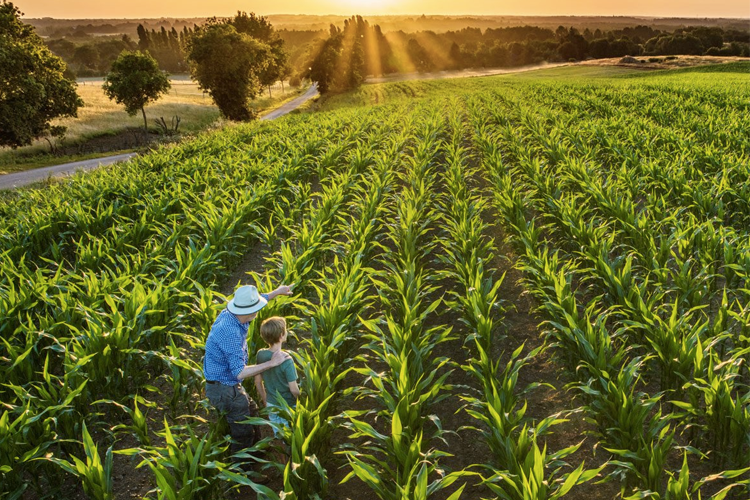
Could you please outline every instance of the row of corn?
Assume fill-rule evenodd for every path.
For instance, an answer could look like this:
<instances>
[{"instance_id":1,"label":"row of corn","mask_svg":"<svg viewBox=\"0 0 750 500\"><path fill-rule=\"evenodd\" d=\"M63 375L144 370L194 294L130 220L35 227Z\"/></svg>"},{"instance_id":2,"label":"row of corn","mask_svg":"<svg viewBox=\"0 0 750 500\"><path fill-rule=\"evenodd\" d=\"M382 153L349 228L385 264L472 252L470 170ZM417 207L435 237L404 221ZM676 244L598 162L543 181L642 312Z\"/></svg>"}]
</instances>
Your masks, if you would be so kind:
<instances>
[{"instance_id":1,"label":"row of corn","mask_svg":"<svg viewBox=\"0 0 750 500\"><path fill-rule=\"evenodd\" d=\"M713 290L703 282L715 279L694 263L696 253L710 245L700 222L683 222L680 200L649 196L642 185L628 192L634 178L625 162L620 171L598 169L590 146L575 147L585 141L564 141L578 130L597 127L599 123L571 126L567 113L534 112L515 103L494 111L494 121L481 116L477 121L477 140L488 168L495 176L497 205L521 252L530 287L549 316L548 335L582 379L575 386L589 400L584 406L599 429L599 443L615 457L623 479L623 493L636 491L632 497L689 494L687 452L681 472L664 480L664 467L681 440L697 447L686 448L700 457L712 459L715 466L748 466L749 395L743 363L747 338L741 291L728 287L729 280ZM652 397L642 390L645 376L660 375L662 392ZM712 479L727 479L747 473L745 468L714 475ZM716 495L735 493L747 480L732 483ZM734 239L740 253L744 250L742 240ZM679 434L670 421L680 419ZM617 151L617 144L609 144L606 151ZM745 273L738 265L732 270ZM491 101L478 104L492 107ZM694 491L705 481L697 481Z\"/></svg>"}]
</instances>

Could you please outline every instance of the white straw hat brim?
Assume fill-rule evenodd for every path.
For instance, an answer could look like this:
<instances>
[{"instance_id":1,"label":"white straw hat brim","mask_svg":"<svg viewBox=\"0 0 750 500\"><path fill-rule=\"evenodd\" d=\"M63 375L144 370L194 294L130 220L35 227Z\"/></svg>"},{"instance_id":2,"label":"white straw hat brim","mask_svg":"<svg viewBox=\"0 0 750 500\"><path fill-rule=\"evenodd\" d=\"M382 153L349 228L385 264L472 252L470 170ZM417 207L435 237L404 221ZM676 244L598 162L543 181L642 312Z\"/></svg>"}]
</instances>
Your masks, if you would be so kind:
<instances>
[{"instance_id":1,"label":"white straw hat brim","mask_svg":"<svg viewBox=\"0 0 750 500\"><path fill-rule=\"evenodd\" d=\"M235 302L236 298L234 298L227 303L227 308L231 313L239 315L245 315L252 314L259 311L267 305L267 300L263 296L259 296L258 301L254 304L236 304Z\"/></svg>"}]
</instances>

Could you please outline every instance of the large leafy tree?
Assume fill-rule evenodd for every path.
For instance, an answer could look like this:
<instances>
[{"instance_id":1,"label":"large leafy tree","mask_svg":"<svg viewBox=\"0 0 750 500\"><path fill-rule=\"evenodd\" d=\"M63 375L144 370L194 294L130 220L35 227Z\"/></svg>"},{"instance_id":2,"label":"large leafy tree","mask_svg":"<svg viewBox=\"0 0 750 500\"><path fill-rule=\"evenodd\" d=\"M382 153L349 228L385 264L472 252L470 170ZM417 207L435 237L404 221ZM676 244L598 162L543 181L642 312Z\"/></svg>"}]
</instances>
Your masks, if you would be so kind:
<instances>
[{"instance_id":1,"label":"large leafy tree","mask_svg":"<svg viewBox=\"0 0 750 500\"><path fill-rule=\"evenodd\" d=\"M157 61L149 53L123 51L113 63L111 70L106 76L103 88L106 95L111 99L124 106L127 113L132 117L140 110L144 120L144 129L148 128L145 110L146 105L157 100L171 88L168 75L160 69Z\"/></svg>"},{"instance_id":2,"label":"large leafy tree","mask_svg":"<svg viewBox=\"0 0 750 500\"><path fill-rule=\"evenodd\" d=\"M84 104L76 92L76 83L64 77L65 64L60 58L52 54L31 26L24 24L20 19L22 14L12 3L4 1L0 5L0 146L16 147L30 144L33 140L51 133L60 134L64 132L64 127L52 127L50 121L59 117L77 117L77 109Z\"/></svg>"},{"instance_id":3,"label":"large leafy tree","mask_svg":"<svg viewBox=\"0 0 750 500\"><path fill-rule=\"evenodd\" d=\"M270 22L264 16L258 16L253 13L238 12L236 16L229 22L239 33L244 33L269 46L270 50L268 64L257 74L261 85L269 87L288 73L288 54L284 46L284 42L275 30Z\"/></svg>"},{"instance_id":4,"label":"large leafy tree","mask_svg":"<svg viewBox=\"0 0 750 500\"><path fill-rule=\"evenodd\" d=\"M239 32L231 20L223 21L213 20L198 29L188 40L186 46L187 59L190 65L192 77L196 80L201 88L210 94L224 116L229 119L239 121L252 119L255 115L248 103L257 96L261 88L261 75L273 61L271 46L244 32Z\"/></svg>"}]
</instances>

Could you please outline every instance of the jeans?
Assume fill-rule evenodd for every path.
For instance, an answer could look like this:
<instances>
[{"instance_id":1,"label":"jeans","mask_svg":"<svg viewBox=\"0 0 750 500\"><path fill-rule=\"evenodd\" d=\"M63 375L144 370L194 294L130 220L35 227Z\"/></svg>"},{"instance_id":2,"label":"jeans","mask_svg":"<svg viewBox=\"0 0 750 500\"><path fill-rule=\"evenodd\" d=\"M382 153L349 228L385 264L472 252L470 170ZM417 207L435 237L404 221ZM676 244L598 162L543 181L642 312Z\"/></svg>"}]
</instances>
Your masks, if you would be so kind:
<instances>
[{"instance_id":1,"label":"jeans","mask_svg":"<svg viewBox=\"0 0 750 500\"><path fill-rule=\"evenodd\" d=\"M241 384L230 386L218 383L210 384L206 383L206 395L211 405L226 417L234 443L230 447L231 453L236 453L242 449L251 447L261 439L260 429L255 425L239 423L245 418L258 416L258 408L254 401L249 398L247 393Z\"/></svg>"},{"instance_id":2,"label":"jeans","mask_svg":"<svg viewBox=\"0 0 750 500\"><path fill-rule=\"evenodd\" d=\"M285 426L290 426L289 421L284 418L280 416L281 408L277 406L271 404L267 404L268 415L269 421L273 423L278 424ZM274 437L280 438L284 435L279 431L274 428Z\"/></svg>"}]
</instances>

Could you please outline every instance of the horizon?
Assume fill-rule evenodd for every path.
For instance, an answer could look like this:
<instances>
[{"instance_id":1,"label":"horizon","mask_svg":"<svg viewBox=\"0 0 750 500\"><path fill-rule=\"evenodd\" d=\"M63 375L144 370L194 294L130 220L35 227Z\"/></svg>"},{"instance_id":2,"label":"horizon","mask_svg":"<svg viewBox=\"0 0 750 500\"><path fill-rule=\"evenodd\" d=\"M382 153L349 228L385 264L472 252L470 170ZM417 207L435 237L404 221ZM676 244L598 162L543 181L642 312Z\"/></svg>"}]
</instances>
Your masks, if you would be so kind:
<instances>
[{"instance_id":1,"label":"horizon","mask_svg":"<svg viewBox=\"0 0 750 500\"><path fill-rule=\"evenodd\" d=\"M336 13L324 14L263 13L252 11L244 11L248 13L252 12L265 17L294 16L321 17L333 17L350 18L358 15L364 18L376 17L381 18L389 18L420 17L424 15L429 18L438 17L455 19L468 18L495 18L499 17L510 18L604 18L621 19L628 18L653 20L686 19L706 19L717 20L721 19L734 20L746 20L750 23L750 16L744 17L718 16L711 17L707 16L690 16L686 15L674 16L626 15L597 15L593 14L583 15L548 14L528 15L478 14L424 14L420 13L404 14L380 14L362 13L340 14ZM76 20L148 20L171 19L202 19L214 17L221 18L232 18L237 11L226 15L194 16L173 16L109 17L96 17L92 16L78 17L31 16L23 15L21 19L50 19L67 21Z\"/></svg>"},{"instance_id":2,"label":"horizon","mask_svg":"<svg viewBox=\"0 0 750 500\"><path fill-rule=\"evenodd\" d=\"M321 0L312 4L295 0L259 0L252 3L252 8L245 2L238 0L216 0L209 5L195 0L163 0L157 4L149 0L133 0L127 4L92 4L86 0L11 0L25 18L82 19L142 19L231 17L239 10L266 16L300 15L319 16L395 16L498 17L608 17L716 19L750 19L750 8L746 0L720 0L709 5L699 0L632 0L625 5L603 6L597 0L572 0L562 6L551 0L528 0L520 7L491 0L476 0L473 8L456 7L454 2L442 0ZM277 12L268 13L272 9Z\"/></svg>"}]
</instances>

